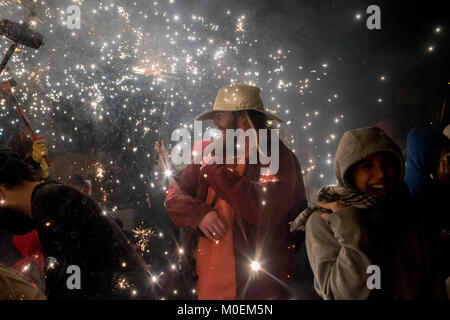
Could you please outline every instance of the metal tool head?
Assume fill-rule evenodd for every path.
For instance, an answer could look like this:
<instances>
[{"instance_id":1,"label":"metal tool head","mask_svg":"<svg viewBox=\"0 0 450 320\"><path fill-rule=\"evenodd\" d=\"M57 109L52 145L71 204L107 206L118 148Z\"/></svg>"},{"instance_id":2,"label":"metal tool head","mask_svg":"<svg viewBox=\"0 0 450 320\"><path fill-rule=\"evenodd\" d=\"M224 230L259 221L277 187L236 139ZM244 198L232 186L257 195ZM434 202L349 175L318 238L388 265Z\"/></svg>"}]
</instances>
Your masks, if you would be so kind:
<instances>
[{"instance_id":1,"label":"metal tool head","mask_svg":"<svg viewBox=\"0 0 450 320\"><path fill-rule=\"evenodd\" d=\"M26 25L19 24L5 19L0 21L0 34L6 37L16 43L35 49L39 49L43 42L43 35L31 29Z\"/></svg>"}]
</instances>

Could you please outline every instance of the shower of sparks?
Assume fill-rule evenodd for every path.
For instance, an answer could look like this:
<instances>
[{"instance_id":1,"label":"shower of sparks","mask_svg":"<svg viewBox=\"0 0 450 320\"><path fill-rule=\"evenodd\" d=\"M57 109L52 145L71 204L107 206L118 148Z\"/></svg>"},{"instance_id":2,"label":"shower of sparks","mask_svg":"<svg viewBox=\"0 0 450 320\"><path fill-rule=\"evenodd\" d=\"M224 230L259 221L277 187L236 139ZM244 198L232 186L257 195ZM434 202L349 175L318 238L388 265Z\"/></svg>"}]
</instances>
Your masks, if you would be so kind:
<instances>
[{"instance_id":1,"label":"shower of sparks","mask_svg":"<svg viewBox=\"0 0 450 320\"><path fill-rule=\"evenodd\" d=\"M148 249L150 241L152 237L156 236L156 232L153 229L149 228L145 228L143 223L141 223L141 225L137 227L138 228L132 230L134 234L134 237L138 240L137 244L143 253L144 252L148 252Z\"/></svg>"},{"instance_id":2,"label":"shower of sparks","mask_svg":"<svg viewBox=\"0 0 450 320\"><path fill-rule=\"evenodd\" d=\"M252 24L253 17L226 9L221 18L212 19L196 14L188 15L177 9L177 3L135 1L125 6L111 0L96 2L76 1L82 10L81 30L69 30L66 22L68 17L65 9L74 2L66 0L56 2L44 1L37 2L37 19L33 20L32 27L45 36L45 45L36 51L20 47L1 77L14 77L17 81L16 93L36 130L42 133L51 151L61 154L76 150L80 142L100 152L114 150L115 157L131 153L130 160L150 159L146 164L149 172L153 163L152 140L162 137L170 141L170 131L182 127L192 129L192 119L198 114L211 108L217 88L226 84L239 82L259 86L266 95L265 106L268 111L287 120L289 124L283 127L286 144L294 150L303 150L308 144L313 145L316 160L332 146L320 137L297 136L296 125L310 131L318 119L303 119L296 115L301 110L310 111L307 100L314 95L314 89L322 83L333 70L333 64L322 60L319 65L308 68L299 65L294 74L288 67L297 56L291 48L269 47L245 27ZM117 206L117 196L121 187L117 174L140 181L139 185L122 192L132 192L138 195L139 191L155 185L155 179L142 179L139 172L112 170L110 164L96 167L95 175L101 184L101 204L108 211ZM16 131L21 123L5 98L0 96L0 119L6 120L0 131L0 136ZM5 0L0 0L2 16L15 21L22 21L26 15L24 8ZM305 163L299 154L305 174L313 171L315 163ZM0 51L6 51L10 44L8 39L0 39ZM339 105L336 92L329 92L329 103ZM290 95L297 95L296 105L290 105ZM323 141L323 145L318 145L316 141Z\"/></svg>"},{"instance_id":3,"label":"shower of sparks","mask_svg":"<svg viewBox=\"0 0 450 320\"><path fill-rule=\"evenodd\" d=\"M104 177L104 174L105 172L103 168L100 164L96 164L97 170L96 168L97 175L96 173L96 177L100 179Z\"/></svg>"},{"instance_id":4,"label":"shower of sparks","mask_svg":"<svg viewBox=\"0 0 450 320\"><path fill-rule=\"evenodd\" d=\"M124 289L129 289L131 286L129 282L126 277L121 276L119 277L117 277L114 282L115 284L115 288L117 289L126 290Z\"/></svg>"}]
</instances>

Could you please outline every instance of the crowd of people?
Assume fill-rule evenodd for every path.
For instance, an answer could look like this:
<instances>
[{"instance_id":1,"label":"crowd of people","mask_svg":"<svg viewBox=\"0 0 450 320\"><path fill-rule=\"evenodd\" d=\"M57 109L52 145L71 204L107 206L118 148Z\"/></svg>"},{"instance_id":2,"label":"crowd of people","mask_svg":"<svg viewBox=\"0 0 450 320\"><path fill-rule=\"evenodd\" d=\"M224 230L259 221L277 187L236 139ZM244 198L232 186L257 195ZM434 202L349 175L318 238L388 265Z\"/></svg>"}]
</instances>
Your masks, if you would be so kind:
<instances>
[{"instance_id":1,"label":"crowd of people","mask_svg":"<svg viewBox=\"0 0 450 320\"><path fill-rule=\"evenodd\" d=\"M315 200L308 203L300 166L296 156L281 140L273 141L270 124L280 120L264 110L259 88L234 83L219 90L212 111L198 115L197 120L212 120L223 135L213 142L203 141L197 146L204 153L214 148L213 155L225 154L226 144L232 141L234 150L240 149L238 139L227 139L231 129L245 133L253 129L261 133L255 147L259 152L262 139L277 148L266 147L264 152L278 160L278 171L266 175L268 165L261 157L254 163L250 161L252 149L248 136L244 136L244 161L210 161L204 157L173 173L165 200L165 212L179 229L181 255L177 255L172 269L158 282L139 252L133 247L119 223L107 216L89 195L90 186L75 176L67 185L48 179L47 151L42 139L25 145L13 140L0 153L0 227L13 234L11 238L0 236L0 299L161 299L169 290L194 291L196 299L209 300L323 299L327 300L380 299L389 300L448 299L446 280L450 277L450 212L446 197L450 194L449 127L442 131L429 127L411 129L407 136L406 155L384 131L377 127L357 128L344 132L333 160L337 185L320 187ZM157 141L155 147L165 168L174 169L164 145Z\"/></svg>"}]
</instances>

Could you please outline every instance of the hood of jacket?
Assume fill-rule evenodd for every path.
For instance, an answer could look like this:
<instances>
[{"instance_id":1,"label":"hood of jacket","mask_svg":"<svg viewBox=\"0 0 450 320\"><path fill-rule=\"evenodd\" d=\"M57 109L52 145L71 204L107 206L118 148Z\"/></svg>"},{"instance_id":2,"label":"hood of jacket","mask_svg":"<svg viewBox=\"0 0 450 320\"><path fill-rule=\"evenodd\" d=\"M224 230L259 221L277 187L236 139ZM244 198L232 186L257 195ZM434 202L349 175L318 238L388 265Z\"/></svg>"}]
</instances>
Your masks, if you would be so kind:
<instances>
[{"instance_id":1,"label":"hood of jacket","mask_svg":"<svg viewBox=\"0 0 450 320\"><path fill-rule=\"evenodd\" d=\"M410 130L407 136L407 152L406 169L405 182L408 186L410 192L413 196L422 195L430 191L433 183L430 177L430 173L435 173L439 165L439 159L441 150L449 143L449 139L440 132L428 127L422 128L414 128Z\"/></svg>"},{"instance_id":2,"label":"hood of jacket","mask_svg":"<svg viewBox=\"0 0 450 320\"><path fill-rule=\"evenodd\" d=\"M378 152L388 152L394 155L397 160L400 173L398 176L398 186L403 179L405 170L404 159L402 152L392 139L385 134L382 130L376 127L369 127L350 130L345 132L341 139L337 149L334 161L334 166L336 178L338 182L338 186L343 187L352 188L352 183L348 179L347 171L356 163Z\"/></svg>"},{"instance_id":3,"label":"hood of jacket","mask_svg":"<svg viewBox=\"0 0 450 320\"><path fill-rule=\"evenodd\" d=\"M402 153L398 146L380 129L376 127L355 129L345 132L338 146L335 158L335 172L338 183L338 186L325 186L320 189L317 196L317 201L326 202L342 201L349 206L353 206L360 209L365 209L375 206L381 207L377 200L369 195L363 194L354 189L346 174L351 166L377 152L388 152L393 154L397 160L400 173L397 178L400 187L404 174L404 158ZM306 223L312 213L319 209L318 205L313 205L300 213L295 220L289 223L291 233L297 230L305 230ZM377 211L370 212L372 211L366 211L368 218L377 220L384 215Z\"/></svg>"}]
</instances>

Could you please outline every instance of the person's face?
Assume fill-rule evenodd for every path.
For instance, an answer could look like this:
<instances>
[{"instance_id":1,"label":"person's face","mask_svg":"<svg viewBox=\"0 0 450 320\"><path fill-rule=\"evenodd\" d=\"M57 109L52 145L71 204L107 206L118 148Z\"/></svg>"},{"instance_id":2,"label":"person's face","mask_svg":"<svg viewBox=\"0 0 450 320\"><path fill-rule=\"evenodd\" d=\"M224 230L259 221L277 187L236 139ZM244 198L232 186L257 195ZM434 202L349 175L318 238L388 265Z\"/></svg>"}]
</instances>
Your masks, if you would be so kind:
<instances>
[{"instance_id":1,"label":"person's face","mask_svg":"<svg viewBox=\"0 0 450 320\"><path fill-rule=\"evenodd\" d=\"M214 118L213 120L214 124L218 129L222 131L223 136L225 136L226 131L224 130L229 129L234 129L235 127L235 122L234 117L231 111L219 111L214 114Z\"/></svg>"},{"instance_id":2,"label":"person's face","mask_svg":"<svg viewBox=\"0 0 450 320\"><path fill-rule=\"evenodd\" d=\"M447 185L450 184L450 154L450 147L445 147L441 152L440 157L440 161L439 166L437 172L437 179L439 183L443 185Z\"/></svg>"},{"instance_id":3,"label":"person's face","mask_svg":"<svg viewBox=\"0 0 450 320\"><path fill-rule=\"evenodd\" d=\"M364 159L356 164L352 172L352 181L354 186L359 192L367 194L379 199L384 199L390 196L394 192L396 181L396 165L394 157L388 153L380 152L372 155Z\"/></svg>"}]
</instances>

